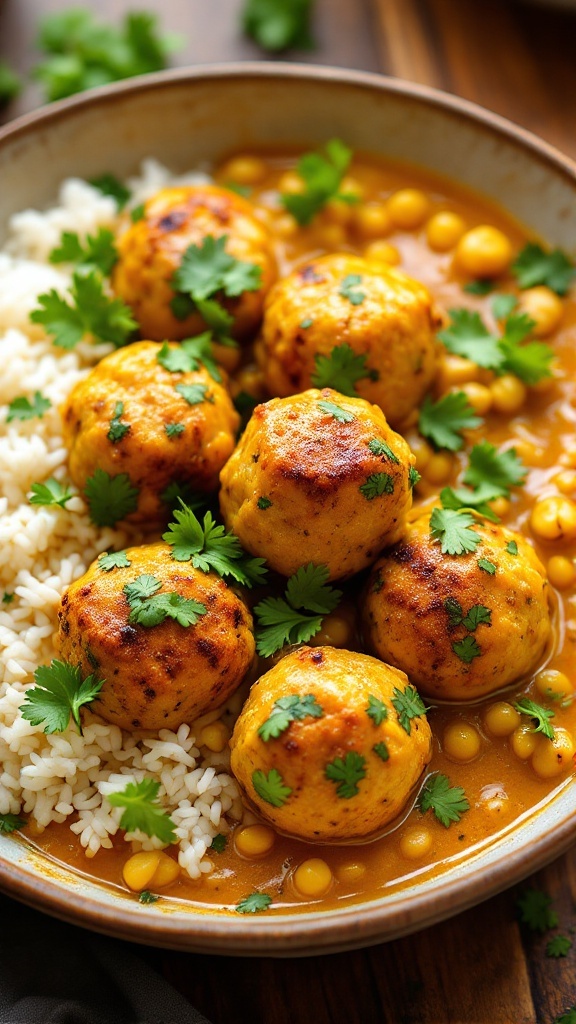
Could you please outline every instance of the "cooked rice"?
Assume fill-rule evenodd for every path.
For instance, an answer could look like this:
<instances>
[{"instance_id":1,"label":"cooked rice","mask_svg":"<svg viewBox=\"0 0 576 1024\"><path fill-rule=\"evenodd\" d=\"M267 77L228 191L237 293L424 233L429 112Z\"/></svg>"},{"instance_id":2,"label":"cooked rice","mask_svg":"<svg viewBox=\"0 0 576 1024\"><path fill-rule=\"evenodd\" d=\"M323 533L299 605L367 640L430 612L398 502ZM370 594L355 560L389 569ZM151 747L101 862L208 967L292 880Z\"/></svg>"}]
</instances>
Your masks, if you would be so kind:
<instances>
[{"instance_id":1,"label":"cooked rice","mask_svg":"<svg viewBox=\"0 0 576 1024\"><path fill-rule=\"evenodd\" d=\"M196 879L213 867L207 853L215 834L224 833L243 815L238 787L228 772L228 753L214 754L197 743L203 724L217 717L216 713L173 731L127 733L86 711L82 737L72 725L63 733L48 735L22 718L20 708L37 666L51 662L58 604L64 591L102 551L122 548L141 539L121 529L97 529L89 519L85 502L77 495L64 508L30 506L27 497L33 482L41 482L52 476L64 483L68 477L58 408L70 390L110 348L83 343L70 353L57 349L29 317L39 294L53 288L63 293L71 280L68 270L49 264L49 252L59 243L62 231L75 231L84 236L115 224L117 203L82 181L72 178L62 185L57 206L45 212L27 210L11 218L9 240L0 258L0 351L3 359L0 380L0 594L15 594L13 601L0 607L0 813L22 813L38 833L54 822L69 822L89 858L112 845L112 839L119 831L134 850L162 847L160 840L118 829L123 809L110 807L106 796L148 776L160 782L159 797L175 823L181 868ZM152 160L144 162L141 178L129 181L135 205L165 185L209 181L202 172L173 179L167 169ZM32 396L38 390L53 403L42 418L6 423L9 402L20 395ZM238 699L224 713L231 714Z\"/></svg>"}]
</instances>

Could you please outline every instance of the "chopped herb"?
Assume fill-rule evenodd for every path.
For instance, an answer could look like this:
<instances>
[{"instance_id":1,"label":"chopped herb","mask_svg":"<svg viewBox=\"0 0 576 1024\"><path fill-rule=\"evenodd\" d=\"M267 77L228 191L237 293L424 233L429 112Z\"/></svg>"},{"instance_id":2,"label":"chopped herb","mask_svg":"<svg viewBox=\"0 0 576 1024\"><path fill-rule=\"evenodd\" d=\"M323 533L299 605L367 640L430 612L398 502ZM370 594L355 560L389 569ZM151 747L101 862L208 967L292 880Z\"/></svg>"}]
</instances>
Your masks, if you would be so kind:
<instances>
[{"instance_id":1,"label":"chopped herb","mask_svg":"<svg viewBox=\"0 0 576 1024\"><path fill-rule=\"evenodd\" d=\"M514 556L518 555L518 546L516 540L512 540L507 543L506 548L507 552Z\"/></svg>"},{"instance_id":2,"label":"chopped herb","mask_svg":"<svg viewBox=\"0 0 576 1024\"><path fill-rule=\"evenodd\" d=\"M213 355L212 333L208 331L194 337L186 339L176 346L172 346L165 342L158 353L157 358L158 363L170 372L177 373L196 372L202 364L216 382L222 382L222 376Z\"/></svg>"},{"instance_id":3,"label":"chopped herb","mask_svg":"<svg viewBox=\"0 0 576 1024\"><path fill-rule=\"evenodd\" d=\"M264 558L250 558L244 551L237 537L232 532L226 532L225 527L216 523L210 511L206 512L202 524L189 506L180 501L181 508L173 511L175 522L170 523L168 531L163 534L163 540L171 546L173 559L180 562L191 561L194 567L206 573L212 570L222 577L230 576L238 582L248 587L264 582L266 575L265 562Z\"/></svg>"},{"instance_id":4,"label":"chopped herb","mask_svg":"<svg viewBox=\"0 0 576 1024\"><path fill-rule=\"evenodd\" d=\"M195 496L189 483L184 481L173 480L164 490L160 496L162 501L173 510L182 502L196 512L205 509L207 501L206 495Z\"/></svg>"},{"instance_id":5,"label":"chopped herb","mask_svg":"<svg viewBox=\"0 0 576 1024\"><path fill-rule=\"evenodd\" d=\"M245 198L249 198L251 195L253 190L251 186L239 183L239 182L229 180L223 183L223 187Z\"/></svg>"},{"instance_id":6,"label":"chopped herb","mask_svg":"<svg viewBox=\"0 0 576 1024\"><path fill-rule=\"evenodd\" d=\"M502 494L501 489L487 483L474 490L464 487L455 488L447 487L443 488L440 493L440 499L443 508L456 511L463 510L474 511L493 522L499 522L499 518L494 512L489 502Z\"/></svg>"},{"instance_id":7,"label":"chopped herb","mask_svg":"<svg viewBox=\"0 0 576 1024\"><path fill-rule=\"evenodd\" d=\"M157 799L160 783L152 778L145 778L139 782L129 782L124 790L106 794L106 798L111 807L124 807L120 822L120 827L130 834L139 831L150 837L156 837L166 844L176 842L175 827L174 823Z\"/></svg>"},{"instance_id":8,"label":"chopped herb","mask_svg":"<svg viewBox=\"0 0 576 1024\"><path fill-rule=\"evenodd\" d=\"M411 719L425 715L427 710L420 696L414 686L410 684L403 691L396 687L394 688L393 695L391 702L397 712L399 723L408 735L411 733Z\"/></svg>"},{"instance_id":9,"label":"chopped herb","mask_svg":"<svg viewBox=\"0 0 576 1024\"><path fill-rule=\"evenodd\" d=\"M264 893L256 891L238 902L235 908L237 913L246 914L253 914L265 911L269 907L272 902L272 897Z\"/></svg>"},{"instance_id":10,"label":"chopped herb","mask_svg":"<svg viewBox=\"0 0 576 1024\"><path fill-rule=\"evenodd\" d=\"M389 758L389 751L387 746L385 742L381 741L373 746L372 749L382 761L387 761Z\"/></svg>"},{"instance_id":11,"label":"chopped herb","mask_svg":"<svg viewBox=\"0 0 576 1024\"><path fill-rule=\"evenodd\" d=\"M527 925L531 930L543 933L558 925L558 916L555 910L551 909L552 901L551 897L543 891L535 889L526 889L519 897L516 902L521 922Z\"/></svg>"},{"instance_id":12,"label":"chopped herb","mask_svg":"<svg viewBox=\"0 0 576 1024\"><path fill-rule=\"evenodd\" d=\"M430 520L430 529L432 540L440 542L442 553L452 555L462 555L475 551L481 540L480 535L472 528L475 521L473 516L470 512L434 508Z\"/></svg>"},{"instance_id":13,"label":"chopped herb","mask_svg":"<svg viewBox=\"0 0 576 1024\"><path fill-rule=\"evenodd\" d=\"M527 470L513 447L503 451L498 451L496 447L487 441L483 441L473 447L470 453L469 463L463 478L466 483L475 488L488 484L493 488L498 488L502 496L509 496L510 488L521 485L526 478Z\"/></svg>"},{"instance_id":14,"label":"chopped herb","mask_svg":"<svg viewBox=\"0 0 576 1024\"><path fill-rule=\"evenodd\" d=\"M226 848L228 839L226 835L219 833L214 837L209 848L217 853L223 853Z\"/></svg>"},{"instance_id":15,"label":"chopped herb","mask_svg":"<svg viewBox=\"0 0 576 1024\"><path fill-rule=\"evenodd\" d=\"M151 628L162 623L168 618L172 619L185 628L196 624L198 618L206 614L207 609L205 605L192 599L187 599L175 592L157 594L162 585L161 581L149 574L143 574L131 583L124 586L123 591L131 609L128 621L133 624L138 624L146 628Z\"/></svg>"},{"instance_id":16,"label":"chopped herb","mask_svg":"<svg viewBox=\"0 0 576 1024\"><path fill-rule=\"evenodd\" d=\"M334 610L343 593L327 584L329 573L327 566L310 564L303 566L288 580L284 597L268 597L258 603L253 610L258 623L256 632L258 653L264 657L269 657L286 644L306 643L320 630L324 616Z\"/></svg>"},{"instance_id":17,"label":"chopped herb","mask_svg":"<svg viewBox=\"0 0 576 1024\"><path fill-rule=\"evenodd\" d=\"M318 401L318 406L322 411L328 415L330 415L339 422L344 423L348 423L355 420L355 416L338 405L329 401Z\"/></svg>"},{"instance_id":18,"label":"chopped herb","mask_svg":"<svg viewBox=\"0 0 576 1024\"><path fill-rule=\"evenodd\" d=\"M551 718L555 717L554 711L547 709L527 698L523 698L518 702L514 702L515 709L521 714L529 716L535 724L533 726L532 731L536 733L540 732L549 739L553 740L556 732L550 722Z\"/></svg>"},{"instance_id":19,"label":"chopped herb","mask_svg":"<svg viewBox=\"0 0 576 1024\"><path fill-rule=\"evenodd\" d=\"M491 305L493 316L498 320L505 320L513 311L517 305L517 297L509 293L498 294L493 297Z\"/></svg>"},{"instance_id":20,"label":"chopped herb","mask_svg":"<svg viewBox=\"0 0 576 1024\"><path fill-rule=\"evenodd\" d=\"M108 229L100 227L94 236L88 235L83 243L76 232L63 232L59 245L50 252L49 258L51 263L74 263L86 269L97 269L105 276L109 276L119 257L114 241L115 237L113 232Z\"/></svg>"},{"instance_id":21,"label":"chopped herb","mask_svg":"<svg viewBox=\"0 0 576 1024\"><path fill-rule=\"evenodd\" d=\"M263 771L259 770L254 771L252 775L252 782L256 793L266 802L275 807L282 807L287 801L293 790L284 784L282 777L278 771L274 768L269 771L267 777Z\"/></svg>"},{"instance_id":22,"label":"chopped herb","mask_svg":"<svg viewBox=\"0 0 576 1024\"><path fill-rule=\"evenodd\" d=\"M525 314L510 314L505 322L503 335L500 339L489 332L478 313L465 309L452 309L450 313L452 323L438 335L439 339L450 352L471 360L483 368L493 370L496 374L513 373L526 383L532 385L551 375L550 366L554 353L548 344L536 341L524 343L535 323Z\"/></svg>"},{"instance_id":23,"label":"chopped herb","mask_svg":"<svg viewBox=\"0 0 576 1024\"><path fill-rule=\"evenodd\" d=\"M142 904L147 905L152 904L158 901L159 897L153 894L148 890L144 890L139 893L138 902Z\"/></svg>"},{"instance_id":24,"label":"chopped herb","mask_svg":"<svg viewBox=\"0 0 576 1024\"><path fill-rule=\"evenodd\" d=\"M171 439L180 436L185 430L185 425L181 423L165 423L165 429L166 435Z\"/></svg>"},{"instance_id":25,"label":"chopped herb","mask_svg":"<svg viewBox=\"0 0 576 1024\"><path fill-rule=\"evenodd\" d=\"M473 636L468 635L463 639L452 644L452 648L457 657L466 664L470 664L475 658L481 655L481 649L476 640Z\"/></svg>"},{"instance_id":26,"label":"chopped herb","mask_svg":"<svg viewBox=\"0 0 576 1024\"><path fill-rule=\"evenodd\" d=\"M119 298L109 298L104 292L102 278L97 270L86 272L74 271L70 290L71 304L54 290L38 296L39 307L30 313L31 322L45 325L47 334L53 335L53 344L67 350L74 348L86 334L91 335L95 341L109 341L117 347L125 345L137 325L128 306Z\"/></svg>"},{"instance_id":27,"label":"chopped herb","mask_svg":"<svg viewBox=\"0 0 576 1024\"><path fill-rule=\"evenodd\" d=\"M394 493L394 478L387 473L381 472L380 473L372 474L367 478L364 484L359 487L359 490L367 500L372 500L377 497L385 494L389 495Z\"/></svg>"},{"instance_id":28,"label":"chopped herb","mask_svg":"<svg viewBox=\"0 0 576 1024\"><path fill-rule=\"evenodd\" d=\"M52 477L48 479L45 483L33 483L31 486L31 497L29 498L30 504L41 506L51 506L55 505L64 508L67 502L74 496L72 491L65 487Z\"/></svg>"},{"instance_id":29,"label":"chopped herb","mask_svg":"<svg viewBox=\"0 0 576 1024\"><path fill-rule=\"evenodd\" d=\"M312 326L314 322L312 318L310 317L306 317L300 322L299 327L302 329L307 329L311 326Z\"/></svg>"},{"instance_id":30,"label":"chopped herb","mask_svg":"<svg viewBox=\"0 0 576 1024\"><path fill-rule=\"evenodd\" d=\"M10 592L4 592L2 599L2 604L7 606L11 604L15 599L15 594Z\"/></svg>"},{"instance_id":31,"label":"chopped herb","mask_svg":"<svg viewBox=\"0 0 576 1024\"><path fill-rule=\"evenodd\" d=\"M505 358L503 369L508 373L516 375L519 379L528 385L535 385L540 381L551 376L551 365L554 357L554 353L551 347L543 342L534 341L523 343L535 325L535 321L525 314L511 314L505 322L504 333L499 343L502 352Z\"/></svg>"},{"instance_id":32,"label":"chopped herb","mask_svg":"<svg viewBox=\"0 0 576 1024\"><path fill-rule=\"evenodd\" d=\"M368 697L368 705L366 709L366 713L374 722L375 726L379 726L382 722L386 720L388 716L388 710L385 704L381 700L370 694Z\"/></svg>"},{"instance_id":33,"label":"chopped herb","mask_svg":"<svg viewBox=\"0 0 576 1024\"><path fill-rule=\"evenodd\" d=\"M348 299L351 304L355 306L362 304L367 295L357 287L362 283L362 276L358 274L347 274L343 280L339 293L341 297Z\"/></svg>"},{"instance_id":34,"label":"chopped herb","mask_svg":"<svg viewBox=\"0 0 576 1024\"><path fill-rule=\"evenodd\" d=\"M498 340L490 333L482 321L479 313L464 309L451 309L449 313L451 320L450 325L438 334L439 339L449 352L470 360L479 366L496 371L501 368L504 358L498 344Z\"/></svg>"},{"instance_id":35,"label":"chopped herb","mask_svg":"<svg viewBox=\"0 0 576 1024\"><path fill-rule=\"evenodd\" d=\"M415 467L411 466L409 469L408 479L409 485L412 489L416 486L421 479L421 475Z\"/></svg>"},{"instance_id":36,"label":"chopped herb","mask_svg":"<svg viewBox=\"0 0 576 1024\"><path fill-rule=\"evenodd\" d=\"M462 431L474 429L482 423L482 419L475 415L466 395L463 391L448 393L434 403L427 395L420 409L418 426L420 433L431 441L436 448L454 451L461 449L464 443L462 436Z\"/></svg>"},{"instance_id":37,"label":"chopped herb","mask_svg":"<svg viewBox=\"0 0 576 1024\"><path fill-rule=\"evenodd\" d=\"M329 355L317 354L315 358L315 369L311 379L313 385L320 389L329 387L348 397L357 397L356 386L357 382L363 379L374 379L374 372L366 368L366 354L356 354L348 344L342 344L333 348Z\"/></svg>"},{"instance_id":38,"label":"chopped herb","mask_svg":"<svg viewBox=\"0 0 576 1024\"><path fill-rule=\"evenodd\" d=\"M538 243L528 243L521 251L512 265L512 270L515 275L521 289L531 288L537 285L545 285L562 297L566 294L576 273L576 269L568 256L559 248L547 253Z\"/></svg>"},{"instance_id":39,"label":"chopped herb","mask_svg":"<svg viewBox=\"0 0 576 1024\"><path fill-rule=\"evenodd\" d=\"M566 956L572 947L572 941L567 935L557 934L550 939L546 945L546 956L551 957L558 958Z\"/></svg>"},{"instance_id":40,"label":"chopped herb","mask_svg":"<svg viewBox=\"0 0 576 1024\"><path fill-rule=\"evenodd\" d=\"M131 197L131 192L117 177L110 173L106 173L90 179L89 183L104 195L110 196L115 199L119 210L123 209Z\"/></svg>"},{"instance_id":41,"label":"chopped herb","mask_svg":"<svg viewBox=\"0 0 576 1024\"><path fill-rule=\"evenodd\" d=\"M106 437L113 443L117 443L131 430L131 424L121 423L120 419L124 412L124 403L120 401L115 404L113 417L110 421L110 426Z\"/></svg>"},{"instance_id":42,"label":"chopped herb","mask_svg":"<svg viewBox=\"0 0 576 1024\"><path fill-rule=\"evenodd\" d=\"M37 417L43 417L44 413L50 408L52 403L48 399L44 398L40 392L36 391L31 402L27 397L20 396L12 400L8 406L8 414L6 420L7 424L15 420L24 421Z\"/></svg>"},{"instance_id":43,"label":"chopped herb","mask_svg":"<svg viewBox=\"0 0 576 1024\"><path fill-rule=\"evenodd\" d=\"M81 668L62 661L53 660L49 666L39 666L34 673L35 687L25 691L25 701L20 707L22 717L35 726L44 724L44 732L49 734L63 731L68 727L71 715L79 733L83 734L79 708L92 702L98 695L104 683L93 674L83 679Z\"/></svg>"},{"instance_id":44,"label":"chopped herb","mask_svg":"<svg viewBox=\"0 0 576 1024\"><path fill-rule=\"evenodd\" d=\"M258 734L265 743L271 739L277 738L287 729L292 721L300 721L308 717L318 718L323 716L323 709L317 702L314 694L307 694L303 697L293 694L276 700L268 717L258 729Z\"/></svg>"},{"instance_id":45,"label":"chopped herb","mask_svg":"<svg viewBox=\"0 0 576 1024\"><path fill-rule=\"evenodd\" d=\"M116 568L123 568L131 566L131 562L128 558L125 550L120 550L122 551L101 554L98 559L98 567L103 571L108 572Z\"/></svg>"},{"instance_id":46,"label":"chopped herb","mask_svg":"<svg viewBox=\"0 0 576 1024\"><path fill-rule=\"evenodd\" d=\"M0 60L0 104L5 104L12 100L20 93L22 86L22 82L20 78L5 60Z\"/></svg>"},{"instance_id":47,"label":"chopped herb","mask_svg":"<svg viewBox=\"0 0 576 1024\"><path fill-rule=\"evenodd\" d=\"M487 278L482 278L469 282L463 286L463 290L469 294L480 296L485 296L494 290L495 285L493 281Z\"/></svg>"},{"instance_id":48,"label":"chopped herb","mask_svg":"<svg viewBox=\"0 0 576 1024\"><path fill-rule=\"evenodd\" d=\"M435 774L428 779L419 796L418 805L423 814L432 809L436 818L444 827L448 828L452 822L458 822L465 811L469 810L470 806L462 787L456 786L451 787L448 777L442 774Z\"/></svg>"},{"instance_id":49,"label":"chopped herb","mask_svg":"<svg viewBox=\"0 0 576 1024\"><path fill-rule=\"evenodd\" d=\"M129 476L125 473L111 475L98 467L90 478L86 481L85 494L89 507L90 518L96 526L114 526L116 522L123 519L136 510L138 505L139 489L132 486Z\"/></svg>"},{"instance_id":50,"label":"chopped herb","mask_svg":"<svg viewBox=\"0 0 576 1024\"><path fill-rule=\"evenodd\" d=\"M208 393L208 386L203 384L193 384L189 385L183 384L176 384L175 389L185 400L189 405L194 406L203 402L207 401L214 404L214 396Z\"/></svg>"},{"instance_id":51,"label":"chopped herb","mask_svg":"<svg viewBox=\"0 0 576 1024\"><path fill-rule=\"evenodd\" d=\"M272 506L272 501L268 498L264 496L259 496L257 503L257 507L261 510L265 510Z\"/></svg>"},{"instance_id":52,"label":"chopped herb","mask_svg":"<svg viewBox=\"0 0 576 1024\"><path fill-rule=\"evenodd\" d=\"M313 0L244 0L241 14L243 31L264 49L276 53L290 48L309 49L314 46L310 24L313 7Z\"/></svg>"},{"instance_id":53,"label":"chopped herb","mask_svg":"<svg viewBox=\"0 0 576 1024\"><path fill-rule=\"evenodd\" d=\"M366 759L356 751L349 751L344 758L338 757L325 766L325 777L336 784L336 793L339 798L349 799L359 794L358 784L366 775Z\"/></svg>"},{"instance_id":54,"label":"chopped herb","mask_svg":"<svg viewBox=\"0 0 576 1024\"><path fill-rule=\"evenodd\" d=\"M375 455L384 457L396 464L400 464L400 460L394 453L387 443L379 439L375 438L368 443L369 450Z\"/></svg>"},{"instance_id":55,"label":"chopped herb","mask_svg":"<svg viewBox=\"0 0 576 1024\"><path fill-rule=\"evenodd\" d=\"M134 207L130 211L130 219L132 223L136 223L141 220L145 219L145 203L141 203Z\"/></svg>"},{"instance_id":56,"label":"chopped herb","mask_svg":"<svg viewBox=\"0 0 576 1024\"><path fill-rule=\"evenodd\" d=\"M479 568L490 575L494 575L497 571L497 567L494 563L489 560L485 558L480 558L477 563Z\"/></svg>"},{"instance_id":57,"label":"chopped herb","mask_svg":"<svg viewBox=\"0 0 576 1024\"><path fill-rule=\"evenodd\" d=\"M466 615L462 618L461 623L468 631L473 632L480 624L491 624L491 610L485 606L480 604L476 604L471 607Z\"/></svg>"},{"instance_id":58,"label":"chopped herb","mask_svg":"<svg viewBox=\"0 0 576 1024\"><path fill-rule=\"evenodd\" d=\"M292 215L300 225L308 225L329 200L336 199L347 202L354 202L356 197L340 191L341 182L349 166L353 152L338 139L332 139L325 146L326 157L320 153L311 152L303 155L298 162L296 170L304 185L303 192L282 194L281 198L284 206Z\"/></svg>"},{"instance_id":59,"label":"chopped herb","mask_svg":"<svg viewBox=\"0 0 576 1024\"><path fill-rule=\"evenodd\" d=\"M14 814L8 813L0 814L0 834L9 834L24 827L27 823L26 819Z\"/></svg>"}]
</instances>

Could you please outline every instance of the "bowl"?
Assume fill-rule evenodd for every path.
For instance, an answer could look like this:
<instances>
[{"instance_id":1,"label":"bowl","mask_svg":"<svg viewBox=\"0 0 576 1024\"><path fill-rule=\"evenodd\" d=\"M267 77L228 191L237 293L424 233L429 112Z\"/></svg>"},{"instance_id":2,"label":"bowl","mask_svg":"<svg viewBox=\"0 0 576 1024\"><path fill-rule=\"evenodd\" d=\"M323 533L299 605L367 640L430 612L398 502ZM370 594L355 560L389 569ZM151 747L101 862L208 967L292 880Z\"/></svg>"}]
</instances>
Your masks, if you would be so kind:
<instances>
[{"instance_id":1,"label":"bowl","mask_svg":"<svg viewBox=\"0 0 576 1024\"><path fill-rule=\"evenodd\" d=\"M551 245L573 251L576 234L576 166L567 158L522 129L467 102L424 87L369 74L306 66L242 64L171 71L105 87L30 114L0 130L0 240L9 215L28 206L41 207L55 197L60 180L71 175L87 178L112 168L119 178L134 173L143 158L153 154L177 173L216 159L247 146L291 144L313 149L335 136L354 148L425 167L489 196ZM307 955L342 951L399 937L462 911L523 878L565 851L576 837L575 784L570 779L496 837L453 859L438 878L422 873L409 887L360 904L321 912L283 913L255 918L198 910L165 899L153 907L127 900L121 891L52 861L12 836L0 835L0 889L22 901L60 918L121 938L180 950L245 955Z\"/></svg>"}]
</instances>

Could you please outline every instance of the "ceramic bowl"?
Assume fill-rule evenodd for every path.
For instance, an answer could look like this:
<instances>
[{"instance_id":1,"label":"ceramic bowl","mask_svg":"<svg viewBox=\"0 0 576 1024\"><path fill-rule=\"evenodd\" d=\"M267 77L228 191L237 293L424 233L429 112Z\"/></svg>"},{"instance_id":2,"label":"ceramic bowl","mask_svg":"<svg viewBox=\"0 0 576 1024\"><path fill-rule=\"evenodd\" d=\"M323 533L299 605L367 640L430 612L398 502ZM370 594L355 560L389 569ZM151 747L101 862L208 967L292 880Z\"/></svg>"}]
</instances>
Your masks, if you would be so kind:
<instances>
[{"instance_id":1,"label":"ceramic bowl","mask_svg":"<svg viewBox=\"0 0 576 1024\"><path fill-rule=\"evenodd\" d=\"M18 120L0 132L0 238L9 215L30 205L37 207L54 200L60 180L71 175L88 178L111 168L119 178L134 173L145 156L154 155L177 173L217 159L232 151L265 144L292 144L315 149L332 137L342 137L350 147L424 166L486 194L551 245L573 250L576 237L576 165L523 130L466 102L423 87L362 73L289 65L243 64L168 72L109 87L49 107ZM178 949L250 955L297 955L340 951L397 937L462 911L523 878L566 850L576 837L575 787L571 779L494 839L449 862L439 878L420 872L407 889L385 891L379 898L326 912L283 913L253 918L197 910L167 899L149 908L127 899L124 893L50 861L11 836L0 836L0 889L23 901L69 921L124 938Z\"/></svg>"}]
</instances>

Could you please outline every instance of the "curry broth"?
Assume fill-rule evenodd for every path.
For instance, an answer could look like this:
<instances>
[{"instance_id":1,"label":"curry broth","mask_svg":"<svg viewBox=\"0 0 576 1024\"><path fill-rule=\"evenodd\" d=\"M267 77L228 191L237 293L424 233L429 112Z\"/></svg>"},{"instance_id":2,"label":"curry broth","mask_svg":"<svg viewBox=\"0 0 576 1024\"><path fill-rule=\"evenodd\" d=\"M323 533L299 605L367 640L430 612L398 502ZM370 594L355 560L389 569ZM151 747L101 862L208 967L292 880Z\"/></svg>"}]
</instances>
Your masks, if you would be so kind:
<instances>
[{"instance_id":1,"label":"curry broth","mask_svg":"<svg viewBox=\"0 0 576 1024\"><path fill-rule=\"evenodd\" d=\"M383 837L368 843L344 846L311 845L277 835L271 852L260 858L245 859L236 852L233 831L223 853L210 853L215 870L197 882L182 876L160 895L216 907L231 906L255 889L269 894L275 899L270 911L289 904L291 910L307 909L311 902L327 907L371 897L409 884L416 875L441 873L446 862L478 844L487 843L565 782L570 773L548 779L538 777L528 760L522 760L513 752L508 738L496 738L485 729L485 709L501 698L510 701L526 696L542 701L532 679L476 703L432 706L428 716L434 736L433 757L427 771L446 774L452 785L463 786L471 808L447 829L431 815L414 808ZM530 530L529 517L536 496L559 493L553 478L568 467L576 467L576 301L566 297L561 327L550 337L559 367L554 380L529 389L527 401L517 415L488 412L481 427L466 433L466 447L452 457L452 472L439 486L422 479L415 493L416 510L438 493L441 486L454 485L471 446L481 440L517 446L529 473L524 487L516 489L502 517L503 525L528 534L544 564L555 554L576 558L576 541L540 541ZM295 166L296 155L265 154L267 173L249 197L273 234L281 275L302 261L335 250L362 254L367 242L355 231L353 214L334 218L329 209L319 214L310 227L287 231L286 217L278 203L278 181ZM516 253L528 240L527 233L497 205L417 168L355 159L350 172L369 202L383 201L397 189L412 187L426 192L434 212L449 210L461 215L468 228L487 222L506 233ZM489 329L497 327L491 311L491 297L470 296L461 289L466 280L453 270L452 252L434 253L427 244L425 230L401 231L393 228L385 237L400 253L400 269L427 285L442 311L462 306L479 311ZM101 849L93 860L88 860L66 824L54 824L32 841L50 856L126 890L121 872L128 855L123 839L117 839L112 850ZM576 636L576 584L556 591L554 646L540 666L559 670L572 677ZM309 857L323 857L335 877L329 894L317 901L307 901L295 889L290 872ZM453 760L442 750L445 727L456 720L474 725L481 736L480 753L468 763ZM407 858L401 850L402 838L424 822L432 840L429 850L419 858ZM576 702L556 700L554 724L576 734ZM497 291L516 290L512 276L499 277ZM215 171L218 184L230 185L227 163ZM413 425L403 431L409 442L418 436ZM493 374L482 370L476 380L489 382Z\"/></svg>"}]
</instances>

